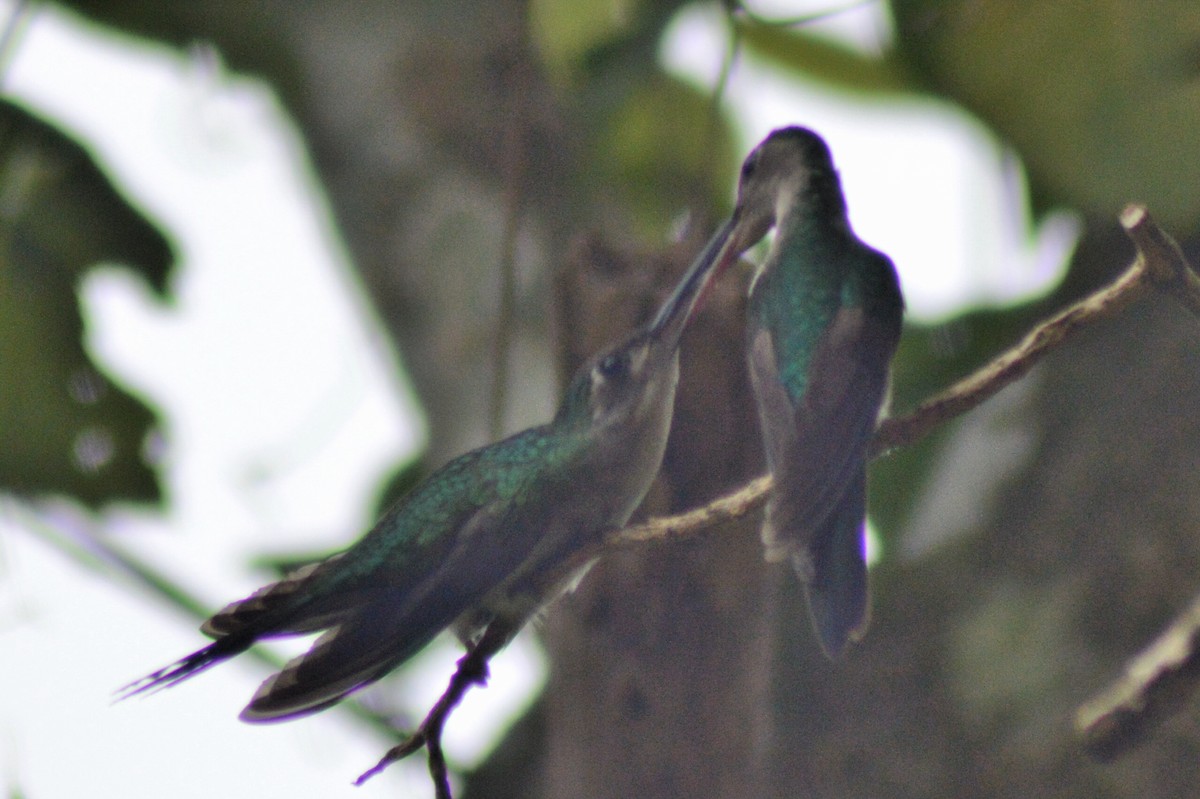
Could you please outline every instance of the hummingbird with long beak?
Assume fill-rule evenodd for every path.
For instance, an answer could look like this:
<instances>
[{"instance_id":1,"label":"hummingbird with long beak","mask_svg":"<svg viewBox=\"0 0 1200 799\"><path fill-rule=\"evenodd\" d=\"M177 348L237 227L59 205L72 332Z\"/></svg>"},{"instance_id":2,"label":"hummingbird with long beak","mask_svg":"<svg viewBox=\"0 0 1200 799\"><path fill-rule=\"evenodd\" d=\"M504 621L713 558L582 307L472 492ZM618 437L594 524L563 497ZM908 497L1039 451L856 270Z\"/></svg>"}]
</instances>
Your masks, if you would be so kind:
<instances>
[{"instance_id":1,"label":"hummingbird with long beak","mask_svg":"<svg viewBox=\"0 0 1200 799\"><path fill-rule=\"evenodd\" d=\"M295 572L224 608L200 627L214 642L125 688L121 698L172 685L244 651L262 639L322 632L311 648L264 682L240 716L249 723L285 720L320 711L395 669L451 624L467 646L488 631L490 639L510 640L529 618L579 576L578 555L626 523L647 492L662 460L673 412L681 334L696 309L731 228L728 222L711 240L650 323L623 342L587 361L575 374L552 421L460 456L442 467L397 502L361 540L343 552Z\"/></svg>"},{"instance_id":2,"label":"hummingbird with long beak","mask_svg":"<svg viewBox=\"0 0 1200 799\"><path fill-rule=\"evenodd\" d=\"M890 258L860 241L850 226L845 198L827 145L819 135L799 126L774 131L744 160L730 235L716 267L720 272L774 228L775 237L750 289L746 342L749 370L758 408L766 456L775 483L766 507L762 536L768 560L789 560L805 585L810 612L822 649L831 658L840 657L849 640L862 637L870 620L864 544L867 451L889 388L890 363L901 333L903 305L897 274Z\"/></svg>"}]
</instances>

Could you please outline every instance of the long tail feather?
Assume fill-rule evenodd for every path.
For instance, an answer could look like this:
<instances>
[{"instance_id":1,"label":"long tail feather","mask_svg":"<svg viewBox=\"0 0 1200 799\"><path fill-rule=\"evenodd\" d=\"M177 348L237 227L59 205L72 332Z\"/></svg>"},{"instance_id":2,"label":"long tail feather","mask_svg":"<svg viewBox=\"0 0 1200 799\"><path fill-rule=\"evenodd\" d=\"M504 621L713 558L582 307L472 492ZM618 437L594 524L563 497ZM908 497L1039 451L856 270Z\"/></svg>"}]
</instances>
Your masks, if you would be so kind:
<instances>
[{"instance_id":1,"label":"long tail feather","mask_svg":"<svg viewBox=\"0 0 1200 799\"><path fill-rule=\"evenodd\" d=\"M137 680L117 690L114 701L122 701L136 695L149 695L188 679L227 659L244 651L253 643L253 639L241 639L227 636L163 668Z\"/></svg>"},{"instance_id":2,"label":"long tail feather","mask_svg":"<svg viewBox=\"0 0 1200 799\"><path fill-rule=\"evenodd\" d=\"M869 623L869 604L867 571L863 546L863 527L865 515L865 473L860 473L849 485L840 505L819 532L803 564L810 572L806 585L809 608L823 651L832 659L839 658L849 641L861 638Z\"/></svg>"}]
</instances>

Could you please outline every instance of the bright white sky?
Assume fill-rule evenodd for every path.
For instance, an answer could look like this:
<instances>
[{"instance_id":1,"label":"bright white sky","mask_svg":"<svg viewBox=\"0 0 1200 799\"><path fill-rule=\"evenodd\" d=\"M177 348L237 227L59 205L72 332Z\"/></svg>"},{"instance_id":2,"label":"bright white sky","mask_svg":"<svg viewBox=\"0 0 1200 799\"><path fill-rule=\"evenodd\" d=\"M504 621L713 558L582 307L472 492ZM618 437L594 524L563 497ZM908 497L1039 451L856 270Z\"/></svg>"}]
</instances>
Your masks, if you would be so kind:
<instances>
[{"instance_id":1,"label":"bright white sky","mask_svg":"<svg viewBox=\"0 0 1200 799\"><path fill-rule=\"evenodd\" d=\"M166 475L171 502L162 514L120 510L93 521L64 505L36 512L0 498L0 795L19 790L30 797L296 797L431 795L422 756L356 790L349 782L387 748L335 711L293 724L259 728L239 723L235 715L265 675L255 662L232 662L154 698L109 706L112 690L205 643L178 615L66 561L20 527L103 527L216 606L248 593L265 580L245 567L250 554L328 549L348 543L373 521L365 515L384 472L420 447L423 434L418 409L348 270L309 173L301 140L264 85L220 72L207 56L104 40L54 14L41 11L22 38L5 79L8 91L93 143L107 170L176 238L181 250L173 306L157 306L136 279L114 267L97 271L85 284L90 347L99 360L164 411L169 454ZM974 123L928 101L875 105L800 86L751 61L736 70L726 97L736 117L744 122L744 151L777 126L800 122L824 133L840 166L858 232L896 260L912 313L926 317L946 314L965 302L1012 299L1054 279L1069 235L1058 222L1032 247L1001 154ZM535 690L544 670L531 643L519 641L494 663L492 688L474 691L448 731L447 750L462 762L481 757L494 730ZM680 74L710 86L725 39L714 3L682 14L664 45L663 60ZM448 643L428 656L409 683L414 714L441 691L457 653ZM880 39L880 8L870 5L833 24L831 31L869 47ZM792 15L806 3L781 3Z\"/></svg>"}]
</instances>

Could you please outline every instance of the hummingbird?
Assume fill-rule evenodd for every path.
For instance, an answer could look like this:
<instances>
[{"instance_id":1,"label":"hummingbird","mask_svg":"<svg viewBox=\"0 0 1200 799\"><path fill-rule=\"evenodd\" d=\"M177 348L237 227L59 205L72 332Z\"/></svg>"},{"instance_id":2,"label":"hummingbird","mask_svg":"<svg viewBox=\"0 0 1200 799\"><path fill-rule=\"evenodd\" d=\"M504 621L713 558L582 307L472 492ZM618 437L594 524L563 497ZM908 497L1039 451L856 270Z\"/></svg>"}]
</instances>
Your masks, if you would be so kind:
<instances>
[{"instance_id":1,"label":"hummingbird","mask_svg":"<svg viewBox=\"0 0 1200 799\"><path fill-rule=\"evenodd\" d=\"M870 620L864 544L867 451L890 386L890 363L900 337L904 305L896 271L889 257L860 241L849 224L846 202L829 148L819 135L801 126L775 130L749 154L742 167L730 235L715 267L719 273L774 228L774 240L750 287L746 338L747 356L768 465L775 482L766 507L762 534L767 560L789 560L805 586L810 613L822 649L831 660L840 657L849 640L861 638Z\"/></svg>"},{"instance_id":2,"label":"hummingbird","mask_svg":"<svg viewBox=\"0 0 1200 799\"><path fill-rule=\"evenodd\" d=\"M379 679L421 650L442 630L452 625L465 645L499 628L505 644L544 605L582 576L578 554L625 524L643 499L660 466L673 413L681 334L701 301L731 227L728 222L712 238L650 322L617 345L592 357L577 370L552 421L460 456L440 468L402 498L353 546L320 562L302 568L219 611L200 627L214 642L122 689L121 698L173 685L242 652L261 639L321 632L312 647L263 683L239 717L246 722L271 722L301 717L329 707L356 690Z\"/></svg>"}]
</instances>

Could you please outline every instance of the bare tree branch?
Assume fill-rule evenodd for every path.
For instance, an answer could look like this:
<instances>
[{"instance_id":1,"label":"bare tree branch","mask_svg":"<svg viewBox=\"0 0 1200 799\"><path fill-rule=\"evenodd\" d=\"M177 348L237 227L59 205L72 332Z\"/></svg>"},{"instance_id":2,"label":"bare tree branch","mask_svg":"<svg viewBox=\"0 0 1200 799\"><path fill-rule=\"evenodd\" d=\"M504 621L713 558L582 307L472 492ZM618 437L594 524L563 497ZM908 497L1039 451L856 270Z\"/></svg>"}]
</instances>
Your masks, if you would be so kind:
<instances>
[{"instance_id":1,"label":"bare tree branch","mask_svg":"<svg viewBox=\"0 0 1200 799\"><path fill-rule=\"evenodd\" d=\"M1155 724L1183 707L1200 677L1200 596L1197 596L1186 610L1146 649L1130 661L1121 677L1078 709L1075 718L1075 729L1089 754L1102 761L1111 760L1141 741Z\"/></svg>"},{"instance_id":2,"label":"bare tree branch","mask_svg":"<svg viewBox=\"0 0 1200 799\"><path fill-rule=\"evenodd\" d=\"M644 523L625 528L614 535L613 542L619 545L627 545L649 541L671 539L684 539L704 529L738 519L752 512L762 505L773 484L771 475L762 475L736 491L712 501L706 505L679 515L651 519Z\"/></svg>"},{"instance_id":3,"label":"bare tree branch","mask_svg":"<svg viewBox=\"0 0 1200 799\"><path fill-rule=\"evenodd\" d=\"M974 408L1026 374L1046 355L1089 324L1114 314L1145 294L1151 286L1173 289L1184 282L1178 275L1191 274L1177 246L1141 206L1129 206L1121 216L1122 225L1138 249L1138 255L1128 269L1111 284L1058 313L1032 330L1021 342L963 380L922 403L909 415L882 420L870 450L876 456L891 449L915 443L937 426Z\"/></svg>"},{"instance_id":4,"label":"bare tree branch","mask_svg":"<svg viewBox=\"0 0 1200 799\"><path fill-rule=\"evenodd\" d=\"M1017 345L941 393L927 399L906 415L886 418L878 426L869 452L873 458L899 447L912 445L943 423L968 412L1029 372L1044 356L1093 323L1116 313L1155 287L1177 299L1200 317L1200 279L1189 265L1176 242L1156 224L1143 206L1130 204L1122 213L1119 220L1138 251L1134 262L1115 281L1038 325ZM741 488L702 507L679 515L652 519L614 533L609 542L617 546L658 539L690 537L707 528L736 519L761 506L774 483L769 475L757 478Z\"/></svg>"}]
</instances>

